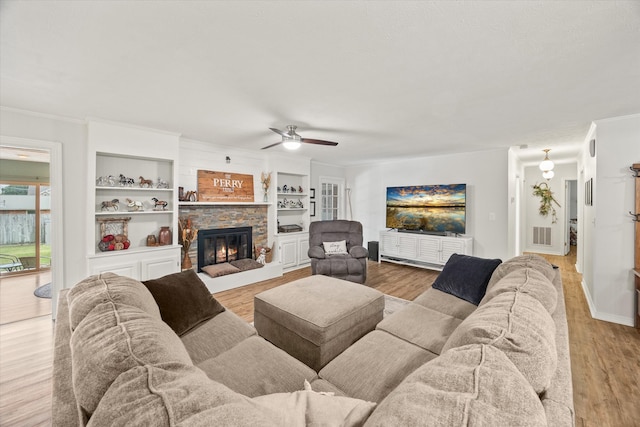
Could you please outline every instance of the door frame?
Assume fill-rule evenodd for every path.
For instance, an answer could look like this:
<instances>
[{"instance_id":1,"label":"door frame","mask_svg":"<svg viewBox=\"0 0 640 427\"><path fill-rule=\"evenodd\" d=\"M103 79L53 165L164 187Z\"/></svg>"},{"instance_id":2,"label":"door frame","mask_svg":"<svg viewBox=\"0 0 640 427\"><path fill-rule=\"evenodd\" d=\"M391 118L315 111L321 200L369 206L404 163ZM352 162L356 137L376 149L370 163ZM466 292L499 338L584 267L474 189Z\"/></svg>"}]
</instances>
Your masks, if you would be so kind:
<instances>
[{"instance_id":1,"label":"door frame","mask_svg":"<svg viewBox=\"0 0 640 427\"><path fill-rule=\"evenodd\" d=\"M62 144L58 142L13 137L0 135L0 146L46 150L50 152L50 160L49 164L50 174L49 182L51 190L51 221L52 225L51 244L52 308L52 318L55 319L57 312L57 296L60 290L63 289L64 271L63 256L64 240L63 195L62 162Z\"/></svg>"}]
</instances>

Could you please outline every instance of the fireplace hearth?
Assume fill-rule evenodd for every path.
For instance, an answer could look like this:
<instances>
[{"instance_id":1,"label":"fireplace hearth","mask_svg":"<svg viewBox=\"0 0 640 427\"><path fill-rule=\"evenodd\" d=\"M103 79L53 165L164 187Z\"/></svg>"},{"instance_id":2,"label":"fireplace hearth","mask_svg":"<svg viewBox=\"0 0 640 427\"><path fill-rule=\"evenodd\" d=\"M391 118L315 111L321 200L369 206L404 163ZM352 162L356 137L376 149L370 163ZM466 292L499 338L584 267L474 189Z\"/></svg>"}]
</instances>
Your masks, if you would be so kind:
<instances>
[{"instance_id":1,"label":"fireplace hearth","mask_svg":"<svg viewBox=\"0 0 640 427\"><path fill-rule=\"evenodd\" d=\"M252 227L238 227L234 228L229 228L207 229L198 231L198 272L202 272L202 267L209 265L223 263L248 258L252 258Z\"/></svg>"}]
</instances>

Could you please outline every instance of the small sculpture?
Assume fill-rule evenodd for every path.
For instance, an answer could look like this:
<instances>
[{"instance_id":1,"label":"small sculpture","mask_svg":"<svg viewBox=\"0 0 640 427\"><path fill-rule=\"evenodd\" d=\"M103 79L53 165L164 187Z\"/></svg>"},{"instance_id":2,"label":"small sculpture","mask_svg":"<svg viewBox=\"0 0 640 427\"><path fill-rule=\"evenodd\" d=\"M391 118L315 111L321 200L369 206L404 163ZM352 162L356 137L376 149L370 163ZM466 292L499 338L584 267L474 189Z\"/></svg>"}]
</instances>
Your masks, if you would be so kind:
<instances>
[{"instance_id":1,"label":"small sculpture","mask_svg":"<svg viewBox=\"0 0 640 427\"><path fill-rule=\"evenodd\" d=\"M168 202L166 201L159 200L155 197L150 200L153 200L155 204L154 206L154 210L165 210L168 205Z\"/></svg>"},{"instance_id":2,"label":"small sculpture","mask_svg":"<svg viewBox=\"0 0 640 427\"><path fill-rule=\"evenodd\" d=\"M286 185L285 184L282 188L282 192L285 193L289 192L288 191L288 186Z\"/></svg>"},{"instance_id":3,"label":"small sculpture","mask_svg":"<svg viewBox=\"0 0 640 427\"><path fill-rule=\"evenodd\" d=\"M144 210L143 203L139 201L135 201L131 199L127 198L126 200L127 202L128 210L131 211L142 211Z\"/></svg>"},{"instance_id":4,"label":"small sculpture","mask_svg":"<svg viewBox=\"0 0 640 427\"><path fill-rule=\"evenodd\" d=\"M266 252L265 248L263 248L260 250L260 254L256 260L259 263L263 265L267 264L266 263Z\"/></svg>"},{"instance_id":5,"label":"small sculpture","mask_svg":"<svg viewBox=\"0 0 640 427\"><path fill-rule=\"evenodd\" d=\"M298 188L298 192L303 193L303 189L300 185Z\"/></svg>"},{"instance_id":6,"label":"small sculpture","mask_svg":"<svg viewBox=\"0 0 640 427\"><path fill-rule=\"evenodd\" d=\"M119 175L119 180L120 186L132 186L135 184L135 180L132 178L126 177L122 174Z\"/></svg>"},{"instance_id":7,"label":"small sculpture","mask_svg":"<svg viewBox=\"0 0 640 427\"><path fill-rule=\"evenodd\" d=\"M139 178L140 181L139 186L148 188L153 187L153 181L149 179L146 179L141 176Z\"/></svg>"},{"instance_id":8,"label":"small sculpture","mask_svg":"<svg viewBox=\"0 0 640 427\"><path fill-rule=\"evenodd\" d=\"M290 189L291 194L292 193L296 193L296 188L292 186Z\"/></svg>"},{"instance_id":9,"label":"small sculpture","mask_svg":"<svg viewBox=\"0 0 640 427\"><path fill-rule=\"evenodd\" d=\"M117 211L119 208L119 200L117 199L112 199L114 200L107 201L103 201L101 204L101 210L109 210L109 208L113 208L114 211Z\"/></svg>"},{"instance_id":10,"label":"small sculpture","mask_svg":"<svg viewBox=\"0 0 640 427\"><path fill-rule=\"evenodd\" d=\"M168 182L160 178L158 178L156 186L156 188L163 188L168 189L169 187L169 186Z\"/></svg>"}]
</instances>

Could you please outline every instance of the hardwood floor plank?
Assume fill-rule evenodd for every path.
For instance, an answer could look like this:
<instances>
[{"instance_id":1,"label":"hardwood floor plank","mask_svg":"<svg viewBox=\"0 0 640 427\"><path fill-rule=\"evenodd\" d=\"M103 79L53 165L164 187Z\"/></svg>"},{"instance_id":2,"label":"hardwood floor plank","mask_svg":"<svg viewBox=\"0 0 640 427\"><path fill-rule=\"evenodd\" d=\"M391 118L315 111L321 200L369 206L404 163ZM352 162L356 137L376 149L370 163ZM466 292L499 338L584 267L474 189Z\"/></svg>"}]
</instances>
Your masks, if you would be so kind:
<instances>
[{"instance_id":1,"label":"hardwood floor plank","mask_svg":"<svg viewBox=\"0 0 640 427\"><path fill-rule=\"evenodd\" d=\"M575 254L566 257L543 255L551 262L561 267L568 319L576 420L576 426L629 427L640 425L640 339L640 331L633 328L592 319L581 285L582 276L575 271ZM53 324L49 315L0 325L0 426L46 426L51 424L51 377L53 338ZM430 287L438 272L388 263L369 262L368 286L397 297L412 300ZM253 296L257 293L310 275L310 268L304 268L267 281L215 294L216 298L229 309L247 321L253 321Z\"/></svg>"}]
</instances>

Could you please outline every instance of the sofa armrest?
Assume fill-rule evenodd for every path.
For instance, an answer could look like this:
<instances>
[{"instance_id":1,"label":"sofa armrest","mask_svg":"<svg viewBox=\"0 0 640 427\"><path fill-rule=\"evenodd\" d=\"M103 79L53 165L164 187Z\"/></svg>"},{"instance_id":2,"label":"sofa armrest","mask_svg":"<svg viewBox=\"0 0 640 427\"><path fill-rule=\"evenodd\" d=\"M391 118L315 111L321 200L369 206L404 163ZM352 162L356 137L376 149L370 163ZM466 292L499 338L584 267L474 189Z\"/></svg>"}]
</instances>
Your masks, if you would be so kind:
<instances>
[{"instance_id":1,"label":"sofa armrest","mask_svg":"<svg viewBox=\"0 0 640 427\"><path fill-rule=\"evenodd\" d=\"M349 252L350 255L355 258L364 258L368 257L369 254L367 249L362 246L356 245L357 246L352 246Z\"/></svg>"},{"instance_id":2,"label":"sofa armrest","mask_svg":"<svg viewBox=\"0 0 640 427\"><path fill-rule=\"evenodd\" d=\"M309 248L308 253L309 258L323 259L327 256L325 256L325 252L323 248L319 246L313 246Z\"/></svg>"}]
</instances>

